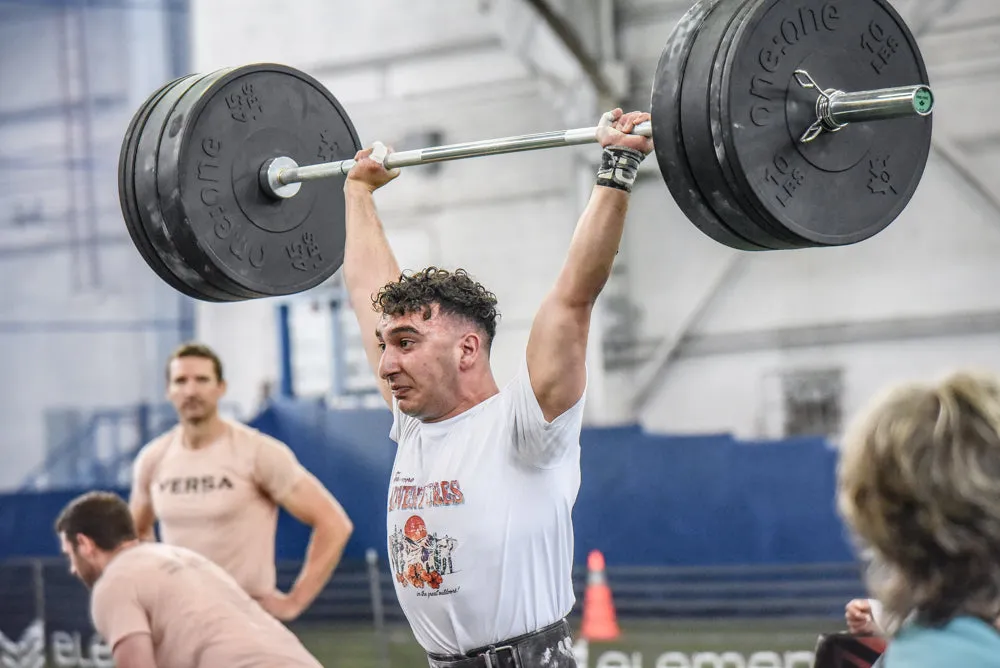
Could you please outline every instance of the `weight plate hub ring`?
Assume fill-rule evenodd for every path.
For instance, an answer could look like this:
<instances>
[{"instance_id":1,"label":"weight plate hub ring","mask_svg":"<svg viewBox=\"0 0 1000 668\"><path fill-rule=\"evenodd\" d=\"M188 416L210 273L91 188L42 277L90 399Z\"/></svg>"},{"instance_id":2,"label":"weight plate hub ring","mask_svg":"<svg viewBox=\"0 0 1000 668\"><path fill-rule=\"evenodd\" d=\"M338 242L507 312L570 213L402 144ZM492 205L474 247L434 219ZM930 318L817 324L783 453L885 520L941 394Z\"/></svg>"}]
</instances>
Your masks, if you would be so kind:
<instances>
[{"instance_id":1,"label":"weight plate hub ring","mask_svg":"<svg viewBox=\"0 0 1000 668\"><path fill-rule=\"evenodd\" d=\"M813 246L847 245L868 239L887 227L907 205L921 179L930 149L932 118L917 116L849 125L835 133L824 133L805 146L798 139L815 117L816 90L800 90L793 73L804 68L822 86L850 92L929 83L926 69L914 37L896 11L885 0L757 0L733 36L722 76L718 141L724 146L739 188L754 209Z\"/></svg>"},{"instance_id":2,"label":"weight plate hub ring","mask_svg":"<svg viewBox=\"0 0 1000 668\"><path fill-rule=\"evenodd\" d=\"M342 265L346 227L342 185L328 180L306 183L295 197L280 200L265 196L259 184L259 169L266 160L284 155L303 165L352 158L361 147L357 132L339 102L317 80L293 68L274 64L258 64L236 68L211 81L205 89L190 93L172 118L161 140L159 182L162 207L177 244L187 259L215 283L248 292L255 297L284 295L305 291L323 282Z\"/></svg>"}]
</instances>

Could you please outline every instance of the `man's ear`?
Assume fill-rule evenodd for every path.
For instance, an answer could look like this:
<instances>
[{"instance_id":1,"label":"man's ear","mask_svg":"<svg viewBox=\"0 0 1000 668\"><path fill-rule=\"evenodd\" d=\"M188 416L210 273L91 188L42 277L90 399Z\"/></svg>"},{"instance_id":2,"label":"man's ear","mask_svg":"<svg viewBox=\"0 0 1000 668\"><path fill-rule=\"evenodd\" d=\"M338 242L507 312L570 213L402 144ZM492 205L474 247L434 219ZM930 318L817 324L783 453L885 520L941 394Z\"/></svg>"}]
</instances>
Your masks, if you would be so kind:
<instances>
[{"instance_id":1,"label":"man's ear","mask_svg":"<svg viewBox=\"0 0 1000 668\"><path fill-rule=\"evenodd\" d=\"M83 534L76 534L75 539L75 548L76 552L89 555L94 553L96 549L96 543L89 537ZM69 544L73 545L72 539Z\"/></svg>"},{"instance_id":2,"label":"man's ear","mask_svg":"<svg viewBox=\"0 0 1000 668\"><path fill-rule=\"evenodd\" d=\"M463 336L459 343L460 351L460 370L466 370L472 367L477 361L482 350L482 340L480 334L471 330Z\"/></svg>"}]
</instances>

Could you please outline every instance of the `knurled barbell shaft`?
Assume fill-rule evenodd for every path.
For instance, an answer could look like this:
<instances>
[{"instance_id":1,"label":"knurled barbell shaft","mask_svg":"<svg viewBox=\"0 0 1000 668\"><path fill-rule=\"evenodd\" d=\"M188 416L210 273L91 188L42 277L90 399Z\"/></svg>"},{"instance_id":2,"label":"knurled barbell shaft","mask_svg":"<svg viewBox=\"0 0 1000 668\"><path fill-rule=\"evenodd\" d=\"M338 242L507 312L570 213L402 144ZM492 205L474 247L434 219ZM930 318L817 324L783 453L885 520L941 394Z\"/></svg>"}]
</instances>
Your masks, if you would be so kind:
<instances>
[{"instance_id":1,"label":"knurled barbell shaft","mask_svg":"<svg viewBox=\"0 0 1000 668\"><path fill-rule=\"evenodd\" d=\"M584 144L597 142L597 127L584 128L507 137L390 153L383 164L388 169L476 157ZM284 166L291 162L284 159L272 160L265 164L261 178L262 186L271 194L278 197L291 197L298 189L291 187L298 183L346 174L356 164L353 159L302 166ZM631 134L652 137L652 126L648 121L635 126Z\"/></svg>"}]
</instances>

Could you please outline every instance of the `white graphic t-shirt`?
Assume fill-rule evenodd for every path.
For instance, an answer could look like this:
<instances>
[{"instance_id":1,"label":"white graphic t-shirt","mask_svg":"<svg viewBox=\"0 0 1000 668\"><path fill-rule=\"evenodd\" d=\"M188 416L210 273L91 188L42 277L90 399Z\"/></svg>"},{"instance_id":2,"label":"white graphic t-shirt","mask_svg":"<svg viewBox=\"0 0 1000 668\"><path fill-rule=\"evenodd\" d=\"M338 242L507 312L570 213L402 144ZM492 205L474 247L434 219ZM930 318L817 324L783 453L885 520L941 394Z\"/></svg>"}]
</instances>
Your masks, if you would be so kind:
<instances>
[{"instance_id":1,"label":"white graphic t-shirt","mask_svg":"<svg viewBox=\"0 0 1000 668\"><path fill-rule=\"evenodd\" d=\"M571 577L573 557L572 509L580 486L580 437L585 396L551 423L546 422L529 382L526 362L522 361L519 373L500 393L452 419L426 424L401 413L393 401L394 418L390 436L398 445L388 496L388 555L398 599L418 642L426 651L438 654L462 654L476 648L530 632L560 620L570 612L575 601Z\"/></svg>"}]
</instances>

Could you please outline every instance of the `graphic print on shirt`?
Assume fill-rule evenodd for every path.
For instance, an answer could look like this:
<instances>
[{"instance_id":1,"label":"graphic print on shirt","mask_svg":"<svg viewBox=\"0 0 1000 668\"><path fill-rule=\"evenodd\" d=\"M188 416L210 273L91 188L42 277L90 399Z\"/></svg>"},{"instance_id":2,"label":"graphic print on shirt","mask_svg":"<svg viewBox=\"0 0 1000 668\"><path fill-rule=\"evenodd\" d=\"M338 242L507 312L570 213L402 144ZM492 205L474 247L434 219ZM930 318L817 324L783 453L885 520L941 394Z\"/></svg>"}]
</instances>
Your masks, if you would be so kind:
<instances>
[{"instance_id":1,"label":"graphic print on shirt","mask_svg":"<svg viewBox=\"0 0 1000 668\"><path fill-rule=\"evenodd\" d=\"M389 558L396 580L404 587L412 586L417 589L428 588L435 591L433 595L445 595L457 592L458 588L442 587L448 576L456 571L452 555L459 542L448 535L429 534L424 520L420 516L414 515L408 518L402 528L397 526L389 537L390 551Z\"/></svg>"},{"instance_id":2,"label":"graphic print on shirt","mask_svg":"<svg viewBox=\"0 0 1000 668\"><path fill-rule=\"evenodd\" d=\"M418 592L418 596L436 596L456 593L460 587L448 588L445 584L448 576L456 571L453 555L460 541L450 535L429 532L425 519L411 511L434 508L442 508L465 504L458 480L436 482L424 485L415 485L413 478L406 478L397 472L394 478L388 506L389 512L405 511L402 527L396 522L389 536L389 560L396 580L405 588L411 586L425 591Z\"/></svg>"}]
</instances>

